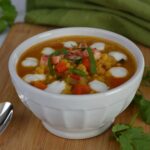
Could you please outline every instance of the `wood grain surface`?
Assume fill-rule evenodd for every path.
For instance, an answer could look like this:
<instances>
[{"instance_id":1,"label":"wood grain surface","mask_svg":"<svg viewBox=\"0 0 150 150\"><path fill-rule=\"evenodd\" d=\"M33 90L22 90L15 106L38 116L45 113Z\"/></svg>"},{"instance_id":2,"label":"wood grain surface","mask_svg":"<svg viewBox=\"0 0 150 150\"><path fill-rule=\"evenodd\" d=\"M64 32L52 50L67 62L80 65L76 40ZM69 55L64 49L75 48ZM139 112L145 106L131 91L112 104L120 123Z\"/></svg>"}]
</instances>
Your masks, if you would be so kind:
<instances>
[{"instance_id":1,"label":"wood grain surface","mask_svg":"<svg viewBox=\"0 0 150 150\"><path fill-rule=\"evenodd\" d=\"M12 120L9 126L5 132L0 136L0 150L119 150L119 144L112 138L111 128L104 133L96 137L83 140L70 140L61 138L54 135L50 133L44 128L39 120L23 105L19 99L11 82L8 70L8 60L10 55L14 48L20 44L21 42L30 37L41 32L52 29L53 28L47 27L37 26L26 24L15 24L11 29L3 45L0 49L0 102L7 101L11 101L14 106L14 115ZM124 123L128 123L136 110L131 104L127 109L116 118L115 122L119 123L120 122ZM150 66L150 48L147 48L141 45L138 45L143 53L145 58L146 64ZM138 118L135 124L137 126L142 126L146 132L150 132L150 126L145 124ZM148 88L142 87L142 90L146 97L150 99L150 89ZM98 117L97 115L97 119L99 119Z\"/></svg>"}]
</instances>

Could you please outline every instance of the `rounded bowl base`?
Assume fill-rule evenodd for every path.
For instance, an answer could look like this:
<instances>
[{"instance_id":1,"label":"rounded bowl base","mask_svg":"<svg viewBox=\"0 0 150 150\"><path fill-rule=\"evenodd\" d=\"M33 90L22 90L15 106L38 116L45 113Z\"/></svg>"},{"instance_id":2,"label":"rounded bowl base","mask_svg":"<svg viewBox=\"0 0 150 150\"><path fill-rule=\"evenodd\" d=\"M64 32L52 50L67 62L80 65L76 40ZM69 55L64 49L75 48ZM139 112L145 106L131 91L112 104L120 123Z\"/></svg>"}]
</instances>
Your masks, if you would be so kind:
<instances>
[{"instance_id":1,"label":"rounded bowl base","mask_svg":"<svg viewBox=\"0 0 150 150\"><path fill-rule=\"evenodd\" d=\"M110 122L97 129L93 129L86 131L81 131L83 132L79 131L66 131L59 129L54 128L49 125L48 123L44 122L42 122L42 123L47 130L53 134L60 137L70 139L84 139L93 137L98 135L102 133L106 130L111 126L112 122Z\"/></svg>"}]
</instances>

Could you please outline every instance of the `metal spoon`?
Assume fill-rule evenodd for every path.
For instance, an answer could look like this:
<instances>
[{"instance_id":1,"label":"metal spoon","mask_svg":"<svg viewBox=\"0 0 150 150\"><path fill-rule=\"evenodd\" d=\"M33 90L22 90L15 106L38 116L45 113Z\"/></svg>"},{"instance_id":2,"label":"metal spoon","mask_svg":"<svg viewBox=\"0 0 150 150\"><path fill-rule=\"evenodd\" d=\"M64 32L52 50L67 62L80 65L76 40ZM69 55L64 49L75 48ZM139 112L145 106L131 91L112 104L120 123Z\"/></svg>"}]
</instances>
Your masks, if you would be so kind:
<instances>
[{"instance_id":1,"label":"metal spoon","mask_svg":"<svg viewBox=\"0 0 150 150\"><path fill-rule=\"evenodd\" d=\"M0 103L0 134L2 134L7 127L13 115L13 105L9 102L3 102L5 103Z\"/></svg>"}]
</instances>

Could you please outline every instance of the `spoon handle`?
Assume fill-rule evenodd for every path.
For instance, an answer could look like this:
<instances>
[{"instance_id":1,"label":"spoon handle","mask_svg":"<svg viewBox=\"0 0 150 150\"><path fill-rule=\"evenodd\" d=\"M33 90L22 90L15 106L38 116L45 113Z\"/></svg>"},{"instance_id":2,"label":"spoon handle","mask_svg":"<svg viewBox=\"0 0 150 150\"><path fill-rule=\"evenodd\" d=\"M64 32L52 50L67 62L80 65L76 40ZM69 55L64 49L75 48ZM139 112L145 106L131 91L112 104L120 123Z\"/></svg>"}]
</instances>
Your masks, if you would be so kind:
<instances>
[{"instance_id":1,"label":"spoon handle","mask_svg":"<svg viewBox=\"0 0 150 150\"><path fill-rule=\"evenodd\" d=\"M10 122L13 115L13 110L11 110L4 121L2 125L0 125L0 134L2 134L7 127Z\"/></svg>"}]
</instances>

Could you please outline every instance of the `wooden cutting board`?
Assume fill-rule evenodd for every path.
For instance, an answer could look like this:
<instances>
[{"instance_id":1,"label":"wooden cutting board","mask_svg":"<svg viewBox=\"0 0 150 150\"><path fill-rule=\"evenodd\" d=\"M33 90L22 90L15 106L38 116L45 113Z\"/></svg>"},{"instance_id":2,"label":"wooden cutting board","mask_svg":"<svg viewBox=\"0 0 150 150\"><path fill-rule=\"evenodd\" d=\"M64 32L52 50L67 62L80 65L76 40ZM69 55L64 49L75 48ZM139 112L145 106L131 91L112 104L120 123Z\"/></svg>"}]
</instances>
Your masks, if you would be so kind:
<instances>
[{"instance_id":1,"label":"wooden cutting board","mask_svg":"<svg viewBox=\"0 0 150 150\"><path fill-rule=\"evenodd\" d=\"M119 150L119 144L113 139L112 135L111 128L102 134L96 137L88 139L82 140L70 140L61 138L54 135L50 133L44 128L39 120L23 105L19 99L11 82L8 70L8 60L10 55L16 46L18 46L21 42L30 37L41 32L52 29L54 28L47 27L37 26L26 24L15 24L11 29L3 45L0 49L0 102L5 101L11 101L14 106L14 115L12 120L9 126L5 132L0 136L0 150ZM127 109L116 118L115 122L128 123L136 110L137 109L130 105ZM146 64L150 66L150 49L140 45L139 46L145 57ZM142 126L146 132L150 132L150 126L145 124L138 118L135 124L137 126ZM142 90L146 97L150 99L150 88L143 88L142 86ZM97 115L97 119L99 119L98 117Z\"/></svg>"}]
</instances>

